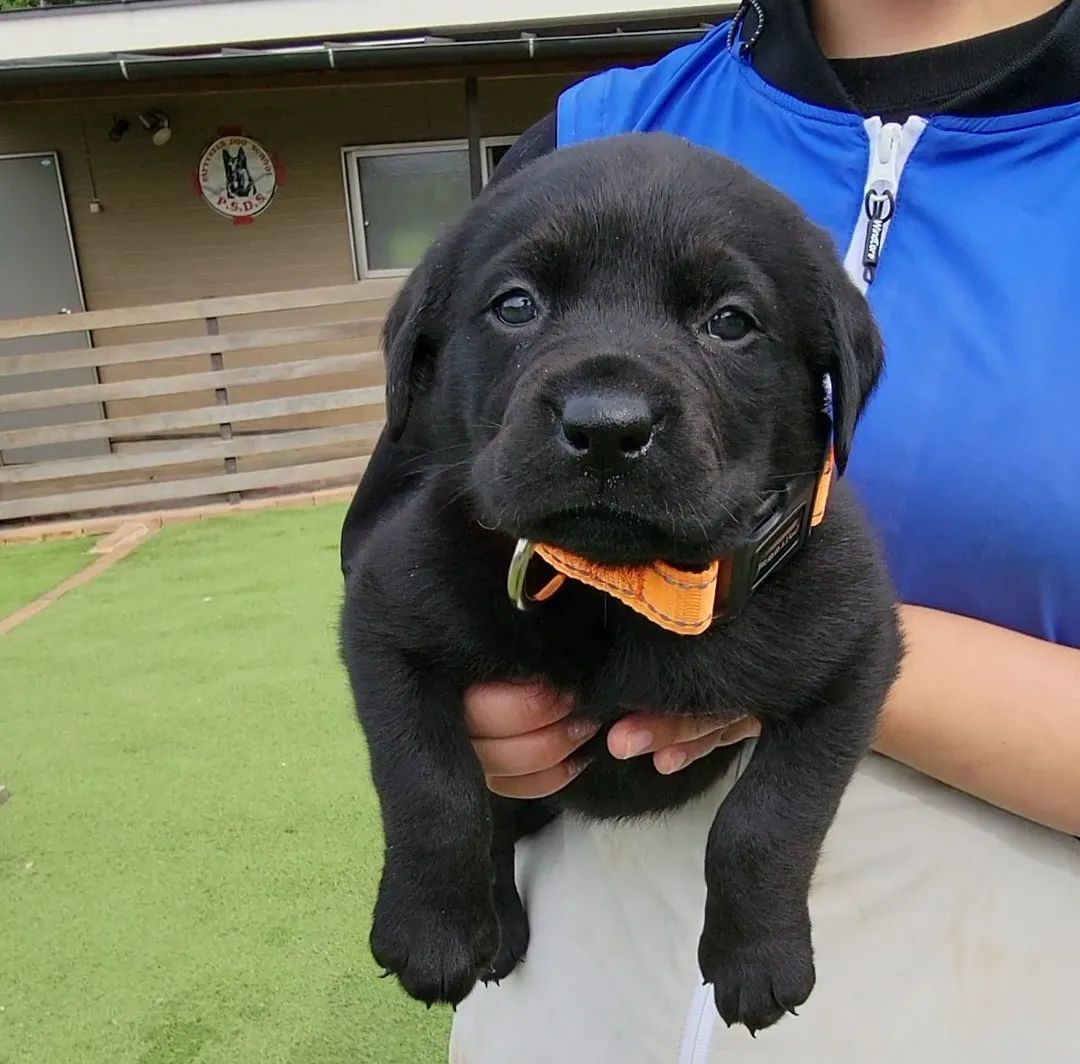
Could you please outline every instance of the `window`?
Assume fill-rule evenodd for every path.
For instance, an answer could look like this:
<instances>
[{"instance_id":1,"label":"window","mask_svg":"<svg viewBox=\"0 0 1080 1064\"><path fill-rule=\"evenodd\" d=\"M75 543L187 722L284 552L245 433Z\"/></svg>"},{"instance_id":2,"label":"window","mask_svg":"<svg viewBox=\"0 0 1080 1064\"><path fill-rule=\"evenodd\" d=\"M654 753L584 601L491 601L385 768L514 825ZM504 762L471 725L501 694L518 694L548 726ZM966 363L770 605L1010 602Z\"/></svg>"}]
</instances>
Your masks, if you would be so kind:
<instances>
[{"instance_id":1,"label":"window","mask_svg":"<svg viewBox=\"0 0 1080 1064\"><path fill-rule=\"evenodd\" d=\"M483 152L483 176L485 184L489 180L495 169L516 138L512 137L505 138L486 138L481 141Z\"/></svg>"},{"instance_id":2,"label":"window","mask_svg":"<svg viewBox=\"0 0 1080 1064\"><path fill-rule=\"evenodd\" d=\"M465 140L346 149L345 166L358 277L396 276L413 268L442 227L460 214L471 200L468 146ZM514 138L489 138L482 140L482 180L486 182Z\"/></svg>"}]
</instances>

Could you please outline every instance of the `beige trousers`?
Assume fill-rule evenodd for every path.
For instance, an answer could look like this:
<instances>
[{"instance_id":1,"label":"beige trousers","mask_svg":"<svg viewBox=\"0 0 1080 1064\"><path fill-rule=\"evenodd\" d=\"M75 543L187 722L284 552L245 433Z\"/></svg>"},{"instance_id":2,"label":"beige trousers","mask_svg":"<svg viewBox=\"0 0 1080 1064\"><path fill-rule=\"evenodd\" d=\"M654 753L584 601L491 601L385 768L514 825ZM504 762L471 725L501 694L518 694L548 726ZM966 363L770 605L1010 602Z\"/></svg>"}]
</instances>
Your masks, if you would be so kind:
<instances>
[{"instance_id":1,"label":"beige trousers","mask_svg":"<svg viewBox=\"0 0 1080 1064\"><path fill-rule=\"evenodd\" d=\"M565 816L518 849L518 880L531 917L532 939L527 960L502 986L476 989L454 1016L450 1064L1080 1064L1080 842L994 809L874 754L862 764L827 838L811 898L817 973L817 988L797 1017L788 1017L753 1040L741 1026L729 1030L717 1019L709 990L703 990L695 959L704 903L702 868L706 835L715 811L753 751L751 742L730 775L699 803L665 818L631 825L587 824Z\"/></svg>"}]
</instances>

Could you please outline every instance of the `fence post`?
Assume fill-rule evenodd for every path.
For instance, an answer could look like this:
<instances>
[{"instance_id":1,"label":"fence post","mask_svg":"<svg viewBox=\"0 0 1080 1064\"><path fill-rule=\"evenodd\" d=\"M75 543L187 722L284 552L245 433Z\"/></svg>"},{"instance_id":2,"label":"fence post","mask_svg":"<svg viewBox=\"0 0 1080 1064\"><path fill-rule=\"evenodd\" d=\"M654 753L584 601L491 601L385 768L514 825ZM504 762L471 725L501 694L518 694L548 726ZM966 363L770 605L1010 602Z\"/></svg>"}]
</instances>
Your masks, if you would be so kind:
<instances>
[{"instance_id":1,"label":"fence post","mask_svg":"<svg viewBox=\"0 0 1080 1064\"><path fill-rule=\"evenodd\" d=\"M216 336L220 335L219 319L215 316L205 318L207 335ZM218 373L224 369L224 361L222 353L216 352L210 355L211 370ZM233 425L229 422L221 422L219 426L219 435L222 440L231 440L233 436ZM229 405L228 391L226 387L215 388L215 399L218 406ZM236 457L225 457L224 462L225 473L232 474L237 471ZM241 492L230 492L227 499L231 505L241 502Z\"/></svg>"}]
</instances>

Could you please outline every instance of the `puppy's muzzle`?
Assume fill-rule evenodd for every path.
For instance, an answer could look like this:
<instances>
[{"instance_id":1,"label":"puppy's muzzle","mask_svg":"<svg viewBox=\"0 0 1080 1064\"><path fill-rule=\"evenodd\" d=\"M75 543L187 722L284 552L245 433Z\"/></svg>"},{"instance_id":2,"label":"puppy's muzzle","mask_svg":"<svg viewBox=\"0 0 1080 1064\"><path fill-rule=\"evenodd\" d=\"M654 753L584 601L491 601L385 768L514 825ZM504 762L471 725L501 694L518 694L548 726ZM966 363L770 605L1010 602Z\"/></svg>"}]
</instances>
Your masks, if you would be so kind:
<instances>
[{"instance_id":1,"label":"puppy's muzzle","mask_svg":"<svg viewBox=\"0 0 1080 1064\"><path fill-rule=\"evenodd\" d=\"M560 448L575 462L588 467L613 471L642 457L648 450L663 420L662 415L646 398L625 391L609 390L604 391L582 390L569 393L557 408L555 431Z\"/></svg>"}]
</instances>

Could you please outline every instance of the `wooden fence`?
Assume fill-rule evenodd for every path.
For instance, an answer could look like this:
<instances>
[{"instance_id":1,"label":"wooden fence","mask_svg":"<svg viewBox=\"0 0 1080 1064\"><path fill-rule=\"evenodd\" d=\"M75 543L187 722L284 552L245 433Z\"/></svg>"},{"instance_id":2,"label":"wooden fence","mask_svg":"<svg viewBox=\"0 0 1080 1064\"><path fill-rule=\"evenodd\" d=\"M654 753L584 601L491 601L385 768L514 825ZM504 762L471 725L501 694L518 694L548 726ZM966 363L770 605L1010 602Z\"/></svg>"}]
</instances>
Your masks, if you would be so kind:
<instances>
[{"instance_id":1,"label":"wooden fence","mask_svg":"<svg viewBox=\"0 0 1080 1064\"><path fill-rule=\"evenodd\" d=\"M0 522L228 500L254 493L356 482L383 424L383 372L377 337L398 281L373 280L345 286L237 296L35 318L0 320Z\"/></svg>"}]
</instances>

